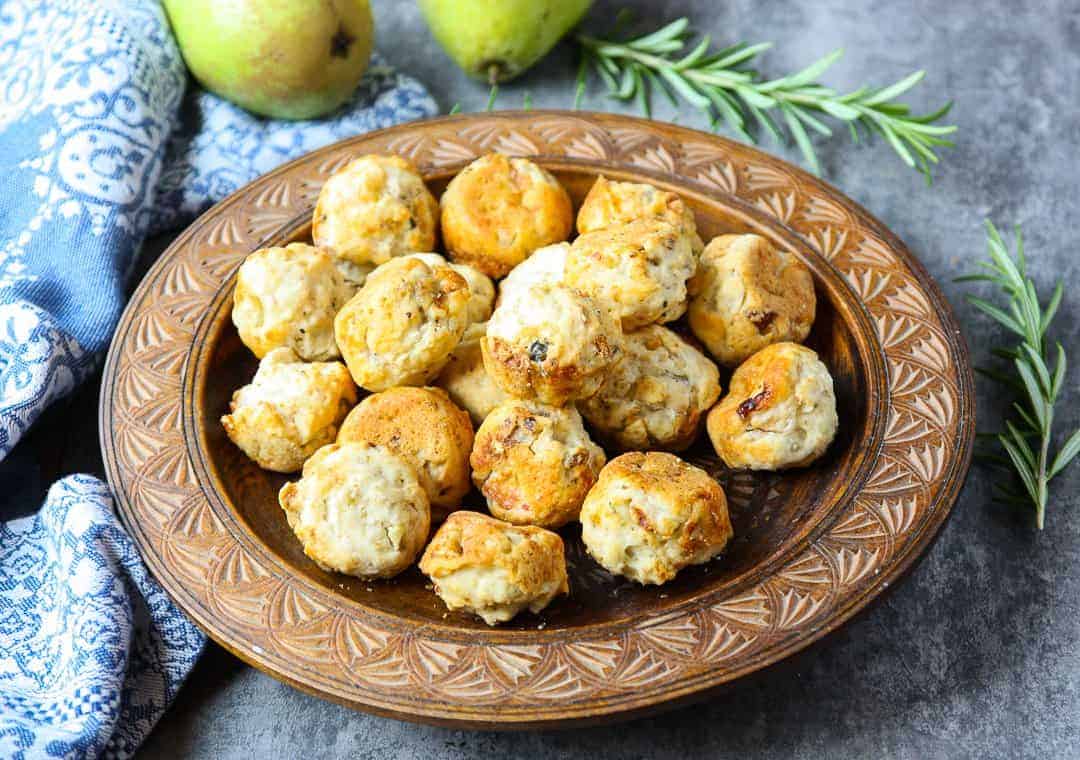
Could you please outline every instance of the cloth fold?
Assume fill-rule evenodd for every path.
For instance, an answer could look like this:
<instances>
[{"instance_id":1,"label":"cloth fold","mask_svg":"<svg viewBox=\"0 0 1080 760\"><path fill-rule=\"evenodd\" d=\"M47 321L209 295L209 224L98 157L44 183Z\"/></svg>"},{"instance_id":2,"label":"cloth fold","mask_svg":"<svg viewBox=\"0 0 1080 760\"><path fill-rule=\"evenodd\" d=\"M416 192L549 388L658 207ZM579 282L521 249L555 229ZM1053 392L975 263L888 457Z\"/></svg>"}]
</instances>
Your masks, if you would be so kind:
<instances>
[{"instance_id":1,"label":"cloth fold","mask_svg":"<svg viewBox=\"0 0 1080 760\"><path fill-rule=\"evenodd\" d=\"M164 711L202 650L204 635L178 611L144 568L134 545L116 521L109 488L94 477L75 475L54 483L39 514L0 525L0 708L0 755L7 758L131 756Z\"/></svg>"},{"instance_id":2,"label":"cloth fold","mask_svg":"<svg viewBox=\"0 0 1080 760\"><path fill-rule=\"evenodd\" d=\"M257 118L187 83L186 69L157 0L0 0L0 199L0 459L5 458L46 407L75 388L98 366L123 308L129 278L145 236L184 224L213 203L280 163L347 136L436 113L436 103L418 82L395 72L376 56L354 97L337 112L317 121L284 123ZM178 611L147 572L116 517L107 487L94 477L72 476L54 484L38 514L0 525L0 757L129 757L163 712L203 647L203 635Z\"/></svg>"}]
</instances>

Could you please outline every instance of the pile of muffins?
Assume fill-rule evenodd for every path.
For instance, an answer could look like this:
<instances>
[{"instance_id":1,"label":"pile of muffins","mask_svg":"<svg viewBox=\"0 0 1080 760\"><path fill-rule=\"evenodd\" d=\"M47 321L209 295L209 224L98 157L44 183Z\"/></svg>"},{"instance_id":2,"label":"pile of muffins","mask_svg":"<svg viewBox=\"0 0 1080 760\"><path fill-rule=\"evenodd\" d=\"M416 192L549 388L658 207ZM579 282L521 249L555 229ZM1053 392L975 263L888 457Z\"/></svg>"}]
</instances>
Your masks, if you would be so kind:
<instances>
[{"instance_id":1,"label":"pile of muffins","mask_svg":"<svg viewBox=\"0 0 1080 760\"><path fill-rule=\"evenodd\" d=\"M768 470L805 466L822 455L836 433L837 417L832 379L815 352L799 344L809 335L817 307L812 277L802 262L756 235L722 235L703 245L692 212L678 195L648 185L597 179L575 218L569 194L550 173L526 159L490 154L475 160L452 179L438 202L410 162L396 156L358 157L327 180L314 211L311 245L299 243L252 252L239 269L232 316L240 337L261 361L252 382L236 391L222 423L232 441L262 468L303 475L280 490L280 505L307 555L324 570L369 578L391 578L417 561L448 608L474 613L491 625L527 609L537 613L568 588L563 542L555 531L577 520L588 552L605 569L643 584L665 584L684 567L712 560L733 537L725 495L713 477L675 456L695 442L704 425L717 454L729 467ZM485 499L488 514L461 508L474 484ZM718 366L735 369L722 399ZM446 257L434 252L440 231Z\"/></svg>"}]
</instances>

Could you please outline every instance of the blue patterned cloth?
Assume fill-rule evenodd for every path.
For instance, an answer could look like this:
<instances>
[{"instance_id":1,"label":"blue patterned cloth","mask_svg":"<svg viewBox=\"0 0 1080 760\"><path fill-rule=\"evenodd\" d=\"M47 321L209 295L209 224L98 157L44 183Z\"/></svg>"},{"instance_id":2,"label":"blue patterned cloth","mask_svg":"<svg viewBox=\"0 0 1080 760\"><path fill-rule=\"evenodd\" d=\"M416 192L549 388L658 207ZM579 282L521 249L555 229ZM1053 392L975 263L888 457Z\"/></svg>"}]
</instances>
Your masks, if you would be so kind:
<instances>
[{"instance_id":1,"label":"blue patterned cloth","mask_svg":"<svg viewBox=\"0 0 1080 760\"><path fill-rule=\"evenodd\" d=\"M188 84L184 66L156 0L0 0L0 363L0 459L6 456L47 405L72 391L98 365L124 305L124 291L142 241L149 234L183 224L206 207L276 165L345 136L433 114L437 107L422 85L389 69L376 57L354 98L329 119L284 124L256 118ZM173 605L144 568L131 541L117 521L108 488L96 478L75 475L54 484L37 514L0 525L0 758L130 757L161 715L201 651L205 638Z\"/></svg>"}]
</instances>

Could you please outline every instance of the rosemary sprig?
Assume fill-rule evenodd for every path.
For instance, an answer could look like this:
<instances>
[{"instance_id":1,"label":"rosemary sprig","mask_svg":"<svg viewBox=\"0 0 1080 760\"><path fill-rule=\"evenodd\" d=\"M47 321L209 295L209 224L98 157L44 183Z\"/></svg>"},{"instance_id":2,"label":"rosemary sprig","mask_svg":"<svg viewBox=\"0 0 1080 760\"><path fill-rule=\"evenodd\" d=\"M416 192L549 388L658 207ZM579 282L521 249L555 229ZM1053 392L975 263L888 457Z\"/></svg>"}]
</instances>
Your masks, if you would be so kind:
<instances>
[{"instance_id":1,"label":"rosemary sprig","mask_svg":"<svg viewBox=\"0 0 1080 760\"><path fill-rule=\"evenodd\" d=\"M1045 308L1041 305L1035 285L1027 273L1022 237L1018 226L1015 235L1016 256L1011 255L996 228L987 221L989 261L979 262L983 272L957 278L961 281L986 281L997 285L1008 298L1007 310L974 295L966 296L969 302L1020 338L1016 348L994 350L993 354L1009 362L1014 373L979 367L982 374L1012 390L1017 395L1012 407L1016 417L1005 421L1005 430L994 435L1005 455L986 456L991 462L1014 470L1023 486L1023 492L1014 486L997 483L998 499L1027 506L1034 504L1037 528L1044 528L1049 483L1080 453L1080 429L1074 432L1053 456L1050 450L1055 404L1063 387L1066 371L1066 355L1061 343L1055 343L1055 358L1052 369L1046 333L1060 305L1063 295L1063 283L1059 281Z\"/></svg>"},{"instance_id":2,"label":"rosemary sprig","mask_svg":"<svg viewBox=\"0 0 1080 760\"><path fill-rule=\"evenodd\" d=\"M687 18L681 18L649 34L626 40L603 39L579 33L575 38L581 53L574 107L580 106L590 66L605 83L610 95L621 100L636 100L646 115L651 115L651 94L658 89L677 105L677 95L706 113L715 129L722 123L744 141L755 142L749 119L778 140L784 140L777 116L815 174L821 170L808 130L828 137L833 131L819 116L828 116L847 124L853 140L859 140L858 125L883 137L905 164L922 172L929 183L931 166L940 161L935 149L954 145L945 136L957 131L955 126L935 124L947 115L952 103L926 115L912 115L910 107L895 100L921 81L925 72L918 71L893 84L882 88L862 87L844 95L816 81L842 55L842 49L833 52L796 73L768 81L748 67L771 43L739 44L711 52L707 35L685 53L691 32Z\"/></svg>"}]
</instances>

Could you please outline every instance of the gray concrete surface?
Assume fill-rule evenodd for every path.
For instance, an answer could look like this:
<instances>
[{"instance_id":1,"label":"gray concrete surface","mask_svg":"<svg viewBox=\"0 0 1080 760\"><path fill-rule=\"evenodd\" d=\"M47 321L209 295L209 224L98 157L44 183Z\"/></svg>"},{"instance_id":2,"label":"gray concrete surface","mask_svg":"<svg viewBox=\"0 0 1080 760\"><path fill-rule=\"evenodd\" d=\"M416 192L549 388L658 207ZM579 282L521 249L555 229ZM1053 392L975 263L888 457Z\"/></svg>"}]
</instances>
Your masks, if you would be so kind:
<instances>
[{"instance_id":1,"label":"gray concrete surface","mask_svg":"<svg viewBox=\"0 0 1080 760\"><path fill-rule=\"evenodd\" d=\"M822 645L699 706L616 727L508 735L421 727L359 714L298 693L211 647L141 753L148 758L450 758L473 757L524 758L775 758L1080 757L1080 464L1055 484L1045 532L1032 531L1027 517L990 503L991 473L975 468L944 534L918 569L881 603ZM848 52L826 79L839 87L890 82L915 69L927 69L927 81L910 98L920 108L955 99L954 119L961 129L930 189L882 144L853 146L843 133L820 144L824 175L893 228L938 278L958 313L977 361L987 360L988 346L1003 339L1002 333L961 301L962 287L951 282L984 253L983 219L1005 226L1022 223L1036 278L1047 292L1057 276L1072 284L1080 277L1078 219L1080 215L1080 12L1075 2L907 2L743 0L683 0L664 4L635 2L644 18L659 21L685 15L720 42L772 40L777 44L760 62L767 75L788 72L841 45ZM432 42L413 2L375 1L379 48L390 61L425 81L446 110L456 101L466 110L483 109L488 90L462 76ZM537 107L567 107L572 101L574 61L565 45L518 83L504 88L498 106L518 108L527 89ZM1061 427L1080 423L1080 294L1070 289L1055 334L1075 355ZM983 429L992 426L1004 407L1002 398L980 381L979 412ZM587 25L602 30L622 3L598 2ZM656 117L703 127L692 108L676 112L661 102ZM593 86L586 107L618 109ZM71 453L53 467L95 469ZM86 389L67 409L93 406L94 389ZM70 412L57 412L54 423L70 429ZM768 144L766 148L797 159L792 151Z\"/></svg>"}]
</instances>

